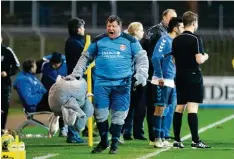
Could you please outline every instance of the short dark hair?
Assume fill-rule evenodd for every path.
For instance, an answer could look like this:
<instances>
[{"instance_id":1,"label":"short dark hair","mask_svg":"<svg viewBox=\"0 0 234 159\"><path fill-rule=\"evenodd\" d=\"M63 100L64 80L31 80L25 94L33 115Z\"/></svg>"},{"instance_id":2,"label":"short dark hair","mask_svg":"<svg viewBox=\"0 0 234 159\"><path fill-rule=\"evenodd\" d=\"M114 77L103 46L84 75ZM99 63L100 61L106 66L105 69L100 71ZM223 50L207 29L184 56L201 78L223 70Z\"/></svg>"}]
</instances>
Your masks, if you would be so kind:
<instances>
[{"instance_id":1,"label":"short dark hair","mask_svg":"<svg viewBox=\"0 0 234 159\"><path fill-rule=\"evenodd\" d=\"M23 71L26 72L30 72L31 70L32 67L33 69L33 64L36 62L33 60L25 60L23 63Z\"/></svg>"},{"instance_id":2,"label":"short dark hair","mask_svg":"<svg viewBox=\"0 0 234 159\"><path fill-rule=\"evenodd\" d=\"M172 17L170 21L169 20L168 29L167 29L169 34L170 33L173 31L174 27L180 26L179 25L179 23L183 23L182 19L179 17Z\"/></svg>"},{"instance_id":3,"label":"short dark hair","mask_svg":"<svg viewBox=\"0 0 234 159\"><path fill-rule=\"evenodd\" d=\"M197 14L190 11L188 11L184 13L182 17L183 22L184 26L185 27L190 25L194 22L198 20L198 15Z\"/></svg>"},{"instance_id":4,"label":"short dark hair","mask_svg":"<svg viewBox=\"0 0 234 159\"><path fill-rule=\"evenodd\" d=\"M80 27L85 25L85 21L82 19L80 19L76 17L68 21L68 31L70 35L73 35L77 33L77 28L81 28Z\"/></svg>"},{"instance_id":5,"label":"short dark hair","mask_svg":"<svg viewBox=\"0 0 234 159\"><path fill-rule=\"evenodd\" d=\"M108 22L113 23L115 20L119 26L122 26L122 22L120 18L121 17L119 17L115 15L110 15L112 16L109 16L106 22L107 25Z\"/></svg>"},{"instance_id":6,"label":"short dark hair","mask_svg":"<svg viewBox=\"0 0 234 159\"><path fill-rule=\"evenodd\" d=\"M167 16L167 14L171 11L176 12L175 9L167 9L162 13L162 17Z\"/></svg>"},{"instance_id":7,"label":"short dark hair","mask_svg":"<svg viewBox=\"0 0 234 159\"><path fill-rule=\"evenodd\" d=\"M54 64L62 63L62 54L57 52L53 52L52 55L51 60L50 58L50 63L56 63Z\"/></svg>"}]
</instances>

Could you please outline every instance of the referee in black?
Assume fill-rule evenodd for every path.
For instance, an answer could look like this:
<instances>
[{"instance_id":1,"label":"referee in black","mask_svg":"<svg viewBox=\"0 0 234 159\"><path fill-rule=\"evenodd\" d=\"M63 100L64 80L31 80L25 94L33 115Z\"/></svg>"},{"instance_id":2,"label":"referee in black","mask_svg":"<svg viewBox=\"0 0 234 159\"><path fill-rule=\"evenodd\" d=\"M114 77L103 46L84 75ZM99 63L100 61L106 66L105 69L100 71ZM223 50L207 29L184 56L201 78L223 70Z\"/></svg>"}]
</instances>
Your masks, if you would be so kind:
<instances>
[{"instance_id":1,"label":"referee in black","mask_svg":"<svg viewBox=\"0 0 234 159\"><path fill-rule=\"evenodd\" d=\"M175 81L177 90L177 106L175 110L173 121L173 126L174 130L175 140L173 147L179 148L183 148L184 146L181 141L180 137L180 133L182 121L183 112L187 104L188 111L188 122L192 136L192 141L191 148L211 148L205 144L199 139L198 132L198 117L197 115L199 104L203 102L203 79L200 66L199 65L204 63L208 58L208 54L204 53L203 44L201 38L194 34L198 27L198 15L190 11L184 13L182 18L185 29L185 31L174 39L172 45L172 53L175 59L176 69L176 77Z\"/></svg>"}]
</instances>

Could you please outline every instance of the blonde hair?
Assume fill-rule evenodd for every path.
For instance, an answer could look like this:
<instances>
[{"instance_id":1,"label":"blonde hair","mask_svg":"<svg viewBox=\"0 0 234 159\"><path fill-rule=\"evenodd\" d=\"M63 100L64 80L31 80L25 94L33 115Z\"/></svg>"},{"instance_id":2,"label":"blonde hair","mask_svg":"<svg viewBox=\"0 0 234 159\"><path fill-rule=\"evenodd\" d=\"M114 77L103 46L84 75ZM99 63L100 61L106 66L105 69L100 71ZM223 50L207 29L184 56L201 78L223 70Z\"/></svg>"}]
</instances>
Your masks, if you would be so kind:
<instances>
[{"instance_id":1,"label":"blonde hair","mask_svg":"<svg viewBox=\"0 0 234 159\"><path fill-rule=\"evenodd\" d=\"M141 26L142 27L143 27L142 23L138 22L133 22L129 24L127 31L127 33L131 35L132 36L136 36L135 32L139 30Z\"/></svg>"}]
</instances>

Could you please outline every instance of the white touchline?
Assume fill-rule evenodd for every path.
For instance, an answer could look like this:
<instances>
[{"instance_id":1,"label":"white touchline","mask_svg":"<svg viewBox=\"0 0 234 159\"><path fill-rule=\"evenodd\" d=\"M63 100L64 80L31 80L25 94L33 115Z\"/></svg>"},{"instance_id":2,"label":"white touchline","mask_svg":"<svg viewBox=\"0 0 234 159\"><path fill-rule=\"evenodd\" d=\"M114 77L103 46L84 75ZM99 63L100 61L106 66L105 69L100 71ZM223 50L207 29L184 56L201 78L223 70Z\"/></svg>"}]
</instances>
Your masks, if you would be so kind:
<instances>
[{"instance_id":1,"label":"white touchline","mask_svg":"<svg viewBox=\"0 0 234 159\"><path fill-rule=\"evenodd\" d=\"M214 127L218 125L226 122L232 119L234 119L234 115L231 115L223 119L208 125L208 126L203 127L200 129L199 129L198 133L201 133L207 131L209 129ZM151 157L156 156L162 152L167 151L172 148L170 147L167 148L158 150L154 152L150 153L136 159L146 159ZM191 134L189 134L181 138L182 141L189 139L191 136Z\"/></svg>"},{"instance_id":2,"label":"white touchline","mask_svg":"<svg viewBox=\"0 0 234 159\"><path fill-rule=\"evenodd\" d=\"M35 157L32 159L45 159L56 156L59 154L48 154L44 156Z\"/></svg>"}]
</instances>

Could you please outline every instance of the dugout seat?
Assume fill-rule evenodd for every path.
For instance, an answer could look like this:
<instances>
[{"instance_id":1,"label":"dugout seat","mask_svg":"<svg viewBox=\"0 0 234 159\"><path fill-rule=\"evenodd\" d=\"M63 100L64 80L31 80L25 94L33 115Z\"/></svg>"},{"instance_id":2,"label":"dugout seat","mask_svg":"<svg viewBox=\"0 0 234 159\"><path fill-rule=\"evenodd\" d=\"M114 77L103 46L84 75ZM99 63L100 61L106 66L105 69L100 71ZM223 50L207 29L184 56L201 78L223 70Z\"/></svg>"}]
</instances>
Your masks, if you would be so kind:
<instances>
[{"instance_id":1,"label":"dugout seat","mask_svg":"<svg viewBox=\"0 0 234 159\"><path fill-rule=\"evenodd\" d=\"M16 90L17 93L23 107L23 112L26 118L26 120L22 123L20 125L16 130L16 133L17 131L18 135L21 135L22 134L22 130L26 127L30 125L35 125L43 128L47 130L48 132L48 134L45 135L48 135L49 134L49 126L34 118L35 116L40 115L50 114L53 112L47 111L40 111L32 112L28 112L23 105L22 99L20 97L18 92L16 88L13 89ZM49 117L48 120L49 122Z\"/></svg>"},{"instance_id":2,"label":"dugout seat","mask_svg":"<svg viewBox=\"0 0 234 159\"><path fill-rule=\"evenodd\" d=\"M49 132L49 127L40 121L34 118L35 115L37 115L49 114L53 113L48 111L34 112L29 112L31 113L27 112L23 107L23 111L26 117L26 121L23 122L16 130L16 131L19 135L21 134L23 129L29 125L36 125L45 129Z\"/></svg>"}]
</instances>

